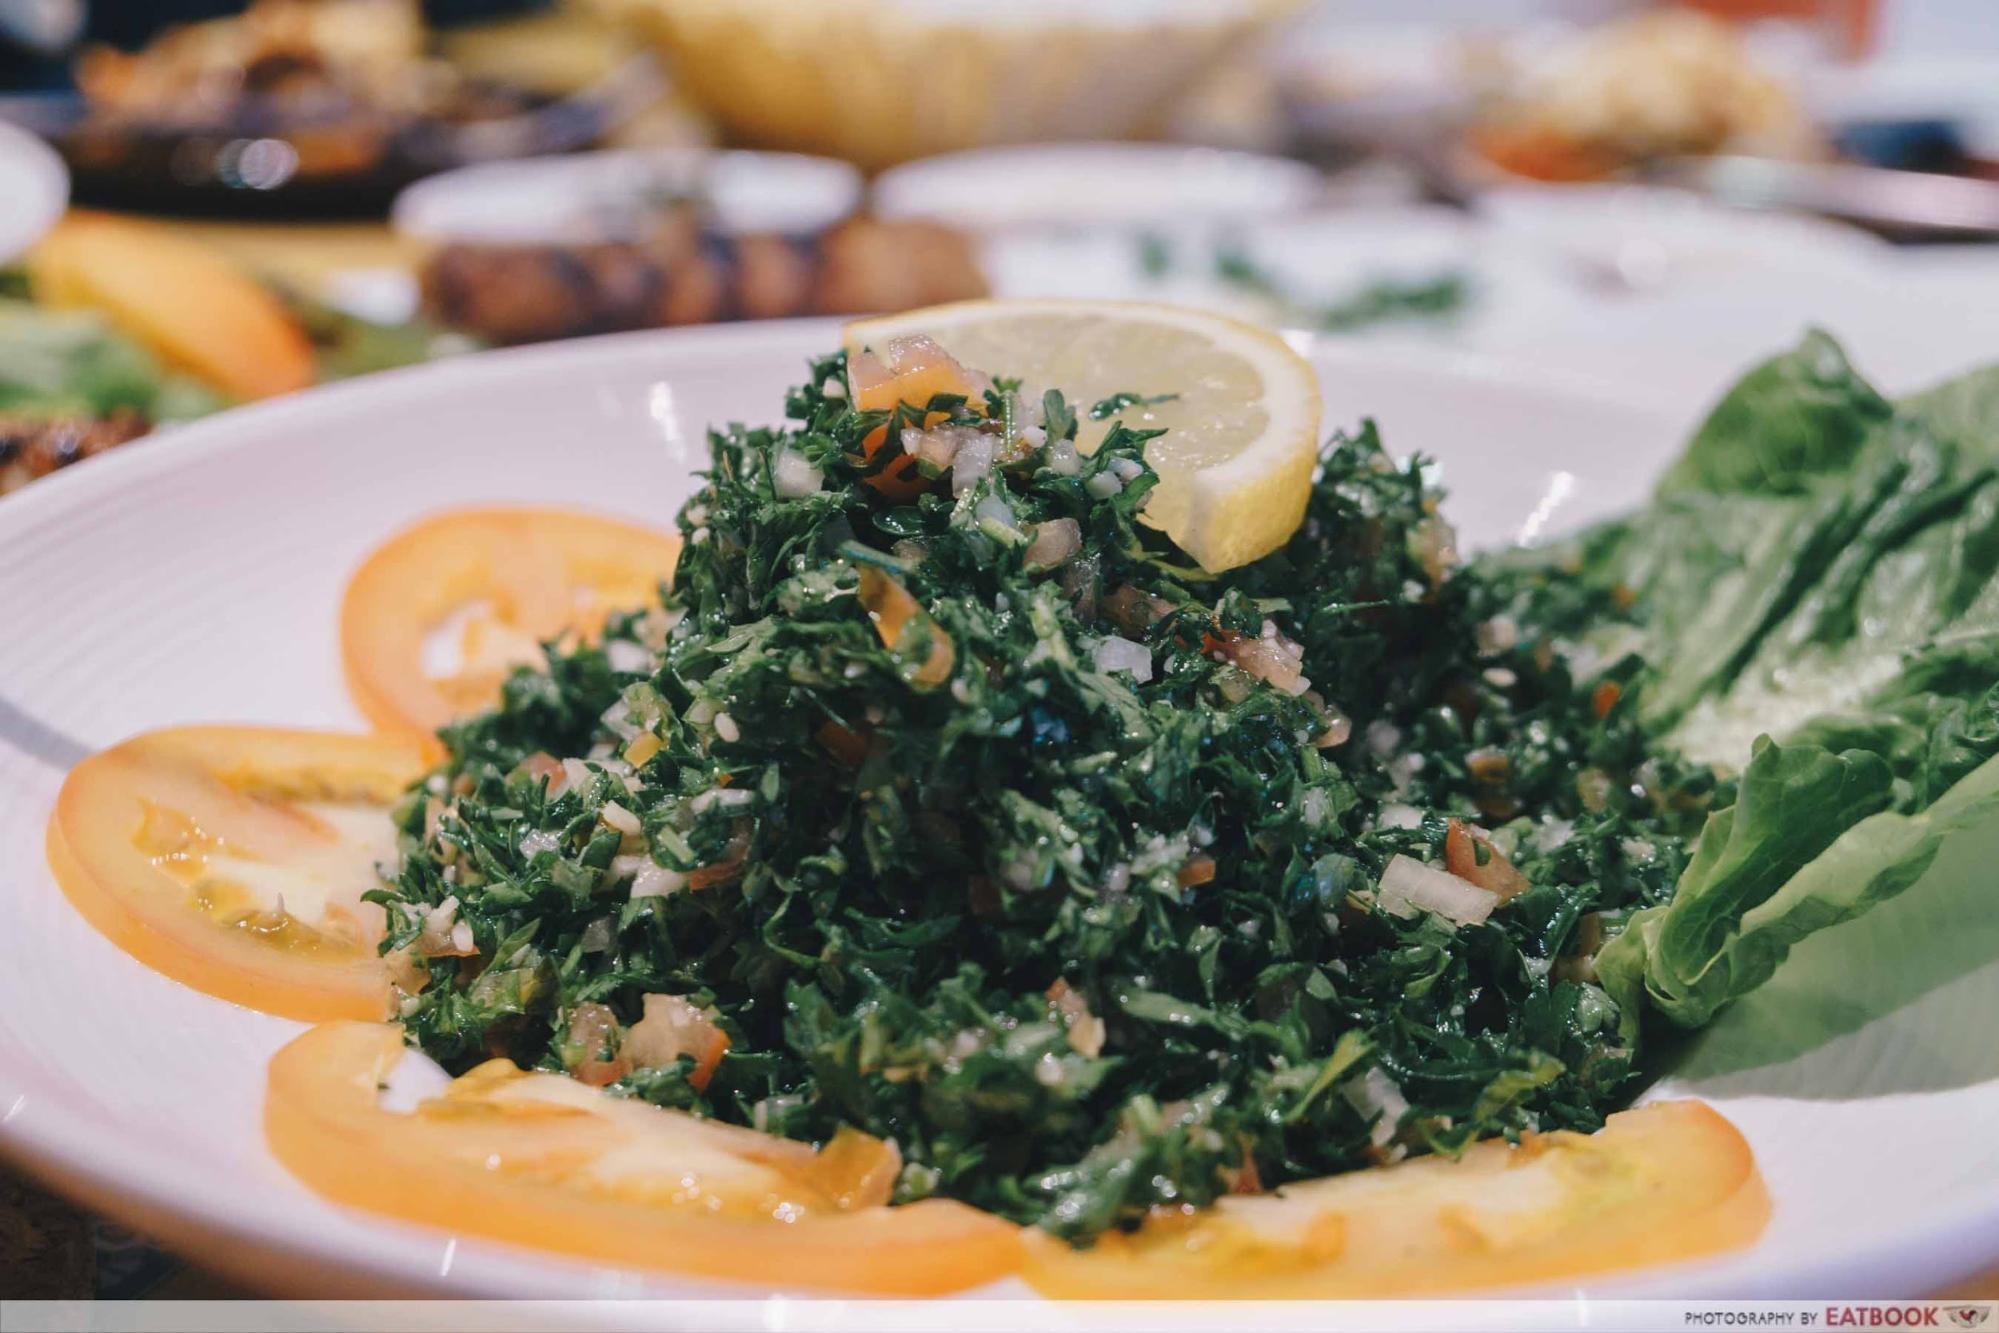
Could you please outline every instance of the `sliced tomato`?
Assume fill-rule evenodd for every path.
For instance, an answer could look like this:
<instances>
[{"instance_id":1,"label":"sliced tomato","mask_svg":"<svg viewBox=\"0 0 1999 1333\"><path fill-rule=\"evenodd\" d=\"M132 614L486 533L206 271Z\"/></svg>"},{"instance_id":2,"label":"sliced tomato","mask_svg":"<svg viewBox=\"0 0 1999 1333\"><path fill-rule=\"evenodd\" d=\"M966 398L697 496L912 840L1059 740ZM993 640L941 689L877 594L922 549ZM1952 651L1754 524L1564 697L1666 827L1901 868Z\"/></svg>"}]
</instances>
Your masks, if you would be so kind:
<instances>
[{"instance_id":1,"label":"sliced tomato","mask_svg":"<svg viewBox=\"0 0 1999 1333\"><path fill-rule=\"evenodd\" d=\"M724 1278L889 1294L935 1295L992 1281L1019 1266L1018 1228L958 1203L932 1200L894 1208L879 1205L889 1145L838 1137L824 1154L804 1144L611 1096L559 1075L523 1072L507 1061L488 1061L406 1114L384 1110L380 1093L405 1048L396 1026L347 1022L322 1025L293 1040L272 1059L265 1111L266 1137L277 1158L306 1184L336 1202L434 1226L613 1263Z\"/></svg>"},{"instance_id":2,"label":"sliced tomato","mask_svg":"<svg viewBox=\"0 0 1999 1333\"><path fill-rule=\"evenodd\" d=\"M139 960L188 986L263 1011L303 1020L385 1016L391 995L388 971L376 952L383 928L381 909L359 897L376 886L375 864L396 854L388 807L428 766L421 743L379 737L207 725L150 732L85 759L66 778L48 826L47 851L52 871L71 902L101 932Z\"/></svg>"},{"instance_id":3,"label":"sliced tomato","mask_svg":"<svg viewBox=\"0 0 1999 1333\"><path fill-rule=\"evenodd\" d=\"M612 612L634 610L656 601L660 585L671 577L680 547L679 537L617 520L567 511L501 508L454 511L429 518L397 534L371 554L349 581L341 612L342 655L349 689L360 711L380 730L428 735L447 723L493 705L510 670L541 661L540 643L570 633L594 638ZM443 667L427 666L427 654L440 635L459 660Z\"/></svg>"},{"instance_id":4,"label":"sliced tomato","mask_svg":"<svg viewBox=\"0 0 1999 1333\"><path fill-rule=\"evenodd\" d=\"M848 374L854 406L861 410L890 410L898 406L925 407L938 395L964 396L973 410L982 410L981 391L970 372L933 340L920 334L891 340L880 349L863 350L850 356ZM913 458L904 457L865 479L865 483L892 500L910 500L930 487ZM873 429L862 441L863 461L871 460L887 440L887 425ZM949 413L935 412L923 416L926 428L948 418Z\"/></svg>"},{"instance_id":5,"label":"sliced tomato","mask_svg":"<svg viewBox=\"0 0 1999 1333\"><path fill-rule=\"evenodd\" d=\"M1448 820L1445 848L1445 868L1450 873L1496 895L1504 902L1531 888L1531 883L1493 844L1489 835L1477 826L1453 818Z\"/></svg>"},{"instance_id":6,"label":"sliced tomato","mask_svg":"<svg viewBox=\"0 0 1999 1333\"><path fill-rule=\"evenodd\" d=\"M857 595L885 646L894 651L912 626L926 634L927 648L924 660L907 674L911 683L925 689L934 688L949 679L955 664L955 648L949 636L901 584L872 564L863 564L859 571Z\"/></svg>"},{"instance_id":7,"label":"sliced tomato","mask_svg":"<svg viewBox=\"0 0 1999 1333\"><path fill-rule=\"evenodd\" d=\"M1622 164L1615 153L1564 133L1552 127L1535 123L1513 124L1500 123L1474 130L1469 136L1469 147L1506 172L1532 180L1559 183L1597 181L1613 175Z\"/></svg>"},{"instance_id":8,"label":"sliced tomato","mask_svg":"<svg viewBox=\"0 0 1999 1333\"><path fill-rule=\"evenodd\" d=\"M1612 1116L1601 1132L1529 1134L1518 1147L1497 1139L1475 1145L1458 1159L1431 1157L1285 1187L1271 1194L1226 1197L1208 1211L1157 1218L1129 1236L1108 1234L1085 1252L1041 1235L1030 1239L1024 1276L1041 1292L1054 1296L1134 1299L1151 1297L1317 1299L1413 1297L1554 1280L1693 1257L1749 1244L1762 1232L1770 1214L1769 1197L1747 1144L1730 1123L1702 1102L1661 1102Z\"/></svg>"}]
</instances>

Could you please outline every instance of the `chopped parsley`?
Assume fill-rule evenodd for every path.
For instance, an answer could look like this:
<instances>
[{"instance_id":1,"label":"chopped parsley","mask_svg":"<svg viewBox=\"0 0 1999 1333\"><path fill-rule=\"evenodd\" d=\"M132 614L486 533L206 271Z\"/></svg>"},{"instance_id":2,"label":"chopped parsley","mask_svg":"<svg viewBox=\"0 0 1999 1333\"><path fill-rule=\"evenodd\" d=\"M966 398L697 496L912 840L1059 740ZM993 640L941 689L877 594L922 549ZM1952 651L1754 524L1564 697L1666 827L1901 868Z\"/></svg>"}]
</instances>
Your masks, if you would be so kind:
<instances>
[{"instance_id":1,"label":"chopped parsley","mask_svg":"<svg viewBox=\"0 0 1999 1333\"><path fill-rule=\"evenodd\" d=\"M446 762L398 808L405 857L384 902L391 949L415 945L440 909L471 925L477 957L437 956L403 1016L411 1039L455 1071L498 1053L539 1068L613 1074L612 1091L789 1136L823 1141L845 1123L898 1143L898 1201L946 1195L1079 1241L1165 1208L1536 1128L1594 1128L1634 1090L1637 1030L1593 976L1592 953L1629 913L1669 901L1704 813L1730 796L1713 775L1653 750L1635 720L1636 662L1579 682L1551 634L1516 618L1518 591L1460 567L1419 463L1392 460L1370 424L1327 445L1304 524L1278 553L1220 576L1200 570L1138 517L1155 479L1142 458L1148 434L1116 424L1094 454L1075 450L1076 414L1058 392L1028 404L1003 379L982 404L933 399L930 422L985 435L990 469L938 469L913 501L875 485L922 411L855 411L836 355L788 397L786 427L715 431L707 483L678 516L687 543L664 606L614 621L602 646L551 645L546 671L515 673L497 710L445 730ZM1490 915L1464 922L1388 898L1383 877L1397 857L1441 873L1454 849L1517 878ZM711 1079L693 1056L633 1067L618 1056L649 995L679 996L729 1038Z\"/></svg>"},{"instance_id":2,"label":"chopped parsley","mask_svg":"<svg viewBox=\"0 0 1999 1333\"><path fill-rule=\"evenodd\" d=\"M1280 280L1245 251L1229 245L1216 250L1214 261L1215 276L1225 284L1275 304L1285 322L1333 333L1348 333L1396 322L1440 322L1458 319L1471 303L1475 289L1471 277L1459 269L1446 269L1423 278L1376 278L1331 301L1304 302L1291 295Z\"/></svg>"},{"instance_id":3,"label":"chopped parsley","mask_svg":"<svg viewBox=\"0 0 1999 1333\"><path fill-rule=\"evenodd\" d=\"M1092 420L1100 421L1112 418L1132 406L1147 406L1176 400L1179 395L1171 393L1148 396L1127 391L1114 394L1094 404L1088 413Z\"/></svg>"}]
</instances>

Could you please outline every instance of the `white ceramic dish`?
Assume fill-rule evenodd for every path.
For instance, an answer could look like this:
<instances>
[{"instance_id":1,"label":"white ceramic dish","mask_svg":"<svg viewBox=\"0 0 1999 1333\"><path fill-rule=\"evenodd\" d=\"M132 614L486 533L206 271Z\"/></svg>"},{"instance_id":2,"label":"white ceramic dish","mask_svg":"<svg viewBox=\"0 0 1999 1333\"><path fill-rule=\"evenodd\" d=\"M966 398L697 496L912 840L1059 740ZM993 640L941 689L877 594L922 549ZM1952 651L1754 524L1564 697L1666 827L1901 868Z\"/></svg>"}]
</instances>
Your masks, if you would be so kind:
<instances>
[{"instance_id":1,"label":"white ceramic dish","mask_svg":"<svg viewBox=\"0 0 1999 1333\"><path fill-rule=\"evenodd\" d=\"M260 1287L345 1295L392 1291L538 1297L776 1295L784 1280L754 1289L600 1268L338 1210L291 1181L263 1151L258 1114L266 1058L299 1027L185 990L126 957L73 913L43 865L42 824L65 767L83 752L149 727L204 720L352 727L335 652L335 608L344 577L366 550L413 516L445 506L498 500L577 505L664 521L691 486L708 420L766 420L808 355L837 343L831 324L781 324L625 337L475 357L341 385L234 412L83 465L0 503L0 622L18 628L0 646L0 984L0 1148L83 1200ZM1999 1255L1999 1032L1967 1017L1999 1011L1999 918L1937 918L1920 885L1879 917L1820 937L1779 979L1770 1010L1743 1010L1695 1055L1707 1075L1676 1077L1671 1089L1708 1096L1751 1138L1777 1202L1771 1230L1751 1252L1701 1267L1592 1279L1579 1295L1897 1296L1929 1291ZM1543 368L1345 345L1311 348L1325 386L1329 427L1376 415L1395 449L1438 457L1465 535L1484 545L1508 540L1532 523L1565 527L1634 502L1674 447L1679 421ZM1876 1001L1888 1016L1831 1041L1784 1050L1786 1002L1816 1013ZM1907 960L1935 955L1942 938L1962 963L1955 978L1909 996ZM750 1305L739 1322L770 1327L782 1308ZM1999 844L1944 855L1999 855Z\"/></svg>"},{"instance_id":2,"label":"white ceramic dish","mask_svg":"<svg viewBox=\"0 0 1999 1333\"><path fill-rule=\"evenodd\" d=\"M1585 321L1596 302L1538 254L1526 252L1461 211L1435 205L1346 208L1236 223L1151 228L1152 265L1138 234L1128 227L1030 231L985 238L980 260L997 297L1089 296L1104 299L1139 299L1201 306L1255 322L1291 323L1306 318L1313 308L1348 301L1371 283L1417 284L1454 274L1471 285L1467 304L1445 319L1385 321L1341 335L1369 341L1533 351L1541 330ZM1226 252L1241 255L1272 280L1283 301L1221 277L1217 260Z\"/></svg>"},{"instance_id":3,"label":"white ceramic dish","mask_svg":"<svg viewBox=\"0 0 1999 1333\"><path fill-rule=\"evenodd\" d=\"M1595 264L1636 292L1694 283L1720 281L1775 270L1834 278L1882 261L1890 252L1886 244L1856 229L1823 219L1731 209L1684 191L1626 184L1545 186L1523 184L1490 191L1479 198L1479 211L1502 235L1564 261Z\"/></svg>"},{"instance_id":4,"label":"white ceramic dish","mask_svg":"<svg viewBox=\"0 0 1999 1333\"><path fill-rule=\"evenodd\" d=\"M391 220L398 231L427 240L497 243L549 243L640 239L652 224L662 196L699 198L716 229L728 233L772 231L805 234L821 231L851 214L861 202L860 172L845 162L796 154L661 148L597 152L491 162L450 171L416 182L397 197Z\"/></svg>"},{"instance_id":5,"label":"white ceramic dish","mask_svg":"<svg viewBox=\"0 0 1999 1333\"><path fill-rule=\"evenodd\" d=\"M879 215L891 218L929 217L973 232L1006 232L1032 228L1139 227L1276 217L1302 212L1321 198L1323 186L1317 171L1295 160L1221 149L1164 144L1085 142L980 149L931 157L889 169L873 185L873 207Z\"/></svg>"},{"instance_id":6,"label":"white ceramic dish","mask_svg":"<svg viewBox=\"0 0 1999 1333\"><path fill-rule=\"evenodd\" d=\"M26 130L0 120L0 264L11 261L29 248L56 220L67 205L70 185L68 172L60 157L43 140Z\"/></svg>"}]
</instances>

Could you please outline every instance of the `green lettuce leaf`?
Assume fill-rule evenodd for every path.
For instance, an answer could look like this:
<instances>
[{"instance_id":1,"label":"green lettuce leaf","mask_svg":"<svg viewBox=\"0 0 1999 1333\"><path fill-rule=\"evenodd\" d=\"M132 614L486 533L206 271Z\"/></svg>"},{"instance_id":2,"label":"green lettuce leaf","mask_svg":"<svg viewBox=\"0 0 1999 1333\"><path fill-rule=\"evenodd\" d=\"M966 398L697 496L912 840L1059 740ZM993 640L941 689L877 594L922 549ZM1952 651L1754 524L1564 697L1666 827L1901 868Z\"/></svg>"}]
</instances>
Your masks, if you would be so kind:
<instances>
[{"instance_id":1,"label":"green lettuce leaf","mask_svg":"<svg viewBox=\"0 0 1999 1333\"><path fill-rule=\"evenodd\" d=\"M1949 439L1989 462L1999 462L1999 365L1971 371L1902 400L1897 409L1923 422L1941 438Z\"/></svg>"},{"instance_id":2,"label":"green lettuce leaf","mask_svg":"<svg viewBox=\"0 0 1999 1333\"><path fill-rule=\"evenodd\" d=\"M1891 416L1891 405L1857 373L1838 344L1824 332L1813 329L1798 346L1761 364L1739 381L1713 409L1685 452L1661 482L1660 495L1692 491L1791 494L1803 491L1819 476L1839 473L1850 465L1876 425Z\"/></svg>"},{"instance_id":3,"label":"green lettuce leaf","mask_svg":"<svg viewBox=\"0 0 1999 1333\"><path fill-rule=\"evenodd\" d=\"M1893 405L1872 389L1827 336L1813 332L1800 346L1757 367L1725 395L1644 511L1592 531L1550 554L1528 587L1558 588L1566 578L1586 589L1566 630L1606 666L1628 651L1644 659L1635 700L1648 729L1682 754L1741 774L1736 804L1711 816L1671 903L1636 912L1598 956L1597 970L1632 1034L1647 1010L1693 1028L1769 978L1799 940L1864 913L1918 881L1949 836L1999 819L1999 369L1975 372Z\"/></svg>"},{"instance_id":4,"label":"green lettuce leaf","mask_svg":"<svg viewBox=\"0 0 1999 1333\"><path fill-rule=\"evenodd\" d=\"M21 301L0 299L0 411L35 416L71 415L102 416L121 409L137 410L156 422L185 420L217 410L224 404L215 393L192 379L164 369L146 349L117 331L95 312L47 310Z\"/></svg>"},{"instance_id":5,"label":"green lettuce leaf","mask_svg":"<svg viewBox=\"0 0 1999 1333\"><path fill-rule=\"evenodd\" d=\"M1725 1004L1768 981L1794 945L1819 931L1852 919L1913 885L1924 875L1947 838L1999 822L1999 759L1988 759L1927 808L1915 814L1881 810L1844 825L1847 813L1882 795L1877 783L1886 766L1870 775L1851 770L1836 776L1824 761L1836 759L1816 746L1761 749L1750 771L1763 764L1767 780L1779 777L1766 755L1784 755L1782 767L1798 785L1786 799L1751 808L1747 799L1710 819L1701 855L1690 865L1673 904L1640 911L1598 957L1597 971L1631 1031L1646 1007L1685 1028L1706 1025ZM1786 874L1787 856L1842 828L1819 853ZM1800 838L1771 823L1780 816L1817 825L1820 832ZM1711 838L1725 847L1710 857L1705 850Z\"/></svg>"}]
</instances>

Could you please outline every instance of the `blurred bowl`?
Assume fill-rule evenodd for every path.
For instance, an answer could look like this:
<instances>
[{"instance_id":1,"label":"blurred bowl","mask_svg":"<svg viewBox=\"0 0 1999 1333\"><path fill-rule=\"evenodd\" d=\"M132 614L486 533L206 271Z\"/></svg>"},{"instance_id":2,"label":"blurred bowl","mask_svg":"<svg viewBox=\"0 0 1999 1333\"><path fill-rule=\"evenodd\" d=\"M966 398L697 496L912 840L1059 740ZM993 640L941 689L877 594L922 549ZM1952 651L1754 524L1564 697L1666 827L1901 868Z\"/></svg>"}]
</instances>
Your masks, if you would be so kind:
<instances>
[{"instance_id":1,"label":"blurred bowl","mask_svg":"<svg viewBox=\"0 0 1999 1333\"><path fill-rule=\"evenodd\" d=\"M0 120L0 263L9 262L27 250L62 214L69 196L69 176L59 156L36 135Z\"/></svg>"},{"instance_id":2,"label":"blurred bowl","mask_svg":"<svg viewBox=\"0 0 1999 1333\"><path fill-rule=\"evenodd\" d=\"M677 80L720 124L728 137L742 144L839 156L871 170L930 155L986 145L1044 140L1119 138L1141 133L1198 77L1298 2L1294 0L1021 0L1005 5L968 0L596 0L598 7L633 25L672 59Z\"/></svg>"},{"instance_id":3,"label":"blurred bowl","mask_svg":"<svg viewBox=\"0 0 1999 1333\"><path fill-rule=\"evenodd\" d=\"M490 243L580 243L641 240L657 226L662 206L680 199L697 205L708 228L726 235L761 232L803 235L820 232L855 212L862 198L861 175L849 163L795 154L665 148L597 152L482 164L443 173L411 185L396 200L392 217L397 231L426 240Z\"/></svg>"},{"instance_id":4,"label":"blurred bowl","mask_svg":"<svg viewBox=\"0 0 1999 1333\"><path fill-rule=\"evenodd\" d=\"M873 211L883 218L926 218L974 232L999 233L1033 228L1154 227L1199 222L1231 222L1293 215L1310 209L1322 200L1323 183L1317 170L1295 160L1235 151L1165 144L1091 142L980 149L928 158L895 167L878 177L873 190Z\"/></svg>"}]
</instances>

